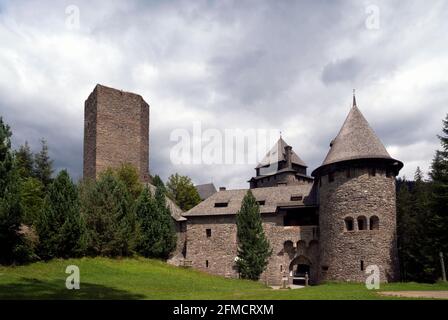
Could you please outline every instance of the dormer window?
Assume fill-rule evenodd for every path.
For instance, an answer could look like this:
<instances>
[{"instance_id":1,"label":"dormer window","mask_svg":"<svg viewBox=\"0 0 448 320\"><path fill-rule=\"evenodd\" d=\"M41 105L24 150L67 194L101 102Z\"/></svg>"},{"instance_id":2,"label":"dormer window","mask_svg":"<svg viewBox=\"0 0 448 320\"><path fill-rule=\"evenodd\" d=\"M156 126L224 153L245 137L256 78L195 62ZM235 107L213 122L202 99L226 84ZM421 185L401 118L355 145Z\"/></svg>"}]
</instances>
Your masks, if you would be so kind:
<instances>
[{"instance_id":1,"label":"dormer window","mask_svg":"<svg viewBox=\"0 0 448 320\"><path fill-rule=\"evenodd\" d=\"M301 201L303 198L303 196L301 195L291 195L290 200L291 201Z\"/></svg>"},{"instance_id":2,"label":"dormer window","mask_svg":"<svg viewBox=\"0 0 448 320\"><path fill-rule=\"evenodd\" d=\"M216 202L214 206L215 207L217 208L228 207L228 202Z\"/></svg>"}]
</instances>

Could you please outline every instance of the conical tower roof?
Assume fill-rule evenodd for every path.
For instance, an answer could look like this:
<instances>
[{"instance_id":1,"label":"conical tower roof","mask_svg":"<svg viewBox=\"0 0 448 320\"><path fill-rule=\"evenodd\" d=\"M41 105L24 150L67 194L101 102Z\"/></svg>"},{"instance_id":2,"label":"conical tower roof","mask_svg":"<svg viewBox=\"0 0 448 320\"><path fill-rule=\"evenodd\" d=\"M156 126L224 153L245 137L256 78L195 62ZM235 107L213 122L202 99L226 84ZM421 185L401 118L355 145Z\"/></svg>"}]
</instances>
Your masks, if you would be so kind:
<instances>
[{"instance_id":1,"label":"conical tower roof","mask_svg":"<svg viewBox=\"0 0 448 320\"><path fill-rule=\"evenodd\" d=\"M343 125L335 139L330 144L331 147L322 165L325 165L347 160L377 158L392 159L384 146L356 105L354 104L349 113Z\"/></svg>"},{"instance_id":2,"label":"conical tower roof","mask_svg":"<svg viewBox=\"0 0 448 320\"><path fill-rule=\"evenodd\" d=\"M285 147L290 146L283 140L281 136L276 143L257 166L256 168L259 168L267 166L271 164L286 160L286 154ZM304 167L308 167L301 158L292 150L291 159L291 163L299 165Z\"/></svg>"}]
</instances>

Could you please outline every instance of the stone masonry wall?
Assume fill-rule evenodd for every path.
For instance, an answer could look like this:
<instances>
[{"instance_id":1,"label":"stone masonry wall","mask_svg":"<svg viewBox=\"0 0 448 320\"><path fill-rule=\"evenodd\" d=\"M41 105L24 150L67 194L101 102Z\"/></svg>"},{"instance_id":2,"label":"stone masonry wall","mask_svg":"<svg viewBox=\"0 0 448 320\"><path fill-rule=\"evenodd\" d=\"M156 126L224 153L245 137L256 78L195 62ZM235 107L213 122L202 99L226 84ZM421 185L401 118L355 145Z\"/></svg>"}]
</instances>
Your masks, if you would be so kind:
<instances>
[{"instance_id":1,"label":"stone masonry wall","mask_svg":"<svg viewBox=\"0 0 448 320\"><path fill-rule=\"evenodd\" d=\"M234 278L238 277L238 273L235 267L235 258L237 254L237 228L235 215L226 215L224 216L208 216L188 217L187 228L187 234L186 259L192 261L192 267L214 274ZM287 227L283 226L283 214L262 214L263 228L273 250L266 271L261 275L260 280L270 285L280 285L283 275L289 275L289 267L291 262L296 256L304 255L312 264L310 277L317 281L318 250L317 233L312 231L312 227ZM285 241L291 241L292 249L285 249ZM207 238L206 229L211 229L211 236Z\"/></svg>"},{"instance_id":2,"label":"stone masonry wall","mask_svg":"<svg viewBox=\"0 0 448 320\"><path fill-rule=\"evenodd\" d=\"M102 171L109 167L117 167L124 163L132 164L139 170L141 181L149 181L149 106L140 95L135 94L97 85L86 101L85 106L84 170L84 177L95 178Z\"/></svg>"},{"instance_id":3,"label":"stone masonry wall","mask_svg":"<svg viewBox=\"0 0 448 320\"><path fill-rule=\"evenodd\" d=\"M364 282L367 276L364 269L370 265L379 265L381 276L381 281L389 281L394 279L397 271L396 226L395 177L387 176L385 171L377 170L375 176L369 175L368 168L351 169L350 177L347 177L347 170L334 172L334 182L329 182L327 175L321 177L321 184L319 188L319 200L320 244L321 248L320 259L320 280L335 280ZM379 230L369 230L369 218L376 215L379 219ZM346 231L344 219L351 216L354 221L354 231ZM358 230L357 218L361 216L366 217L367 225L365 230Z\"/></svg>"}]
</instances>

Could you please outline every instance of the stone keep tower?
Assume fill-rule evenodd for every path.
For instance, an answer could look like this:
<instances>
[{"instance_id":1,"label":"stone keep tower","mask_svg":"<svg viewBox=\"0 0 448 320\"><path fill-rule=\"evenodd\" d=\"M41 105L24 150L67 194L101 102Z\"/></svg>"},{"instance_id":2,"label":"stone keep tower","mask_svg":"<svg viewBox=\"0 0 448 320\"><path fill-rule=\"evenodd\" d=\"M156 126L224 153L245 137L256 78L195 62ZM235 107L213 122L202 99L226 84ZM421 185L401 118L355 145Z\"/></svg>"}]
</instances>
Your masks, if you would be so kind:
<instances>
[{"instance_id":1,"label":"stone keep tower","mask_svg":"<svg viewBox=\"0 0 448 320\"><path fill-rule=\"evenodd\" d=\"M357 107L355 97L353 97L353 105L345 121L336 138L331 142L329 151L323 163L312 174L317 180L319 199L320 255L319 281L330 280L345 280L363 282L367 279L366 268L370 265L378 265L380 272L380 282L386 282L396 278L398 271L398 265L396 243L396 218L395 177L403 166L401 162L390 157L387 151Z\"/></svg>"},{"instance_id":2,"label":"stone keep tower","mask_svg":"<svg viewBox=\"0 0 448 320\"><path fill-rule=\"evenodd\" d=\"M149 181L149 106L140 95L122 91L107 87L98 84L85 102L84 145L84 166L83 173L85 178L96 178L100 172L110 167L114 168L126 163L132 164L138 169L141 180L145 182Z\"/></svg>"}]
</instances>

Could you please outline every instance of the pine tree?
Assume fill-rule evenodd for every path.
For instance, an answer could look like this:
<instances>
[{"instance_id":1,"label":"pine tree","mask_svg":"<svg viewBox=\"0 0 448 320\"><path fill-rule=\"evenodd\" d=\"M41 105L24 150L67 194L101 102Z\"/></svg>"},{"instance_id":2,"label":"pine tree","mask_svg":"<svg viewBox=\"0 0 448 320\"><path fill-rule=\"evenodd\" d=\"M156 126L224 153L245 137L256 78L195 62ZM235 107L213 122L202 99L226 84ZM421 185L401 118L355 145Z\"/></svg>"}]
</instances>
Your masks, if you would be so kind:
<instances>
[{"instance_id":1,"label":"pine tree","mask_svg":"<svg viewBox=\"0 0 448 320\"><path fill-rule=\"evenodd\" d=\"M243 199L241 208L237 214L237 234L239 247L238 252L237 266L241 277L246 279L257 280L265 269L268 263L268 260L272 253L269 242L264 233L259 207L251 191L249 190Z\"/></svg>"},{"instance_id":2,"label":"pine tree","mask_svg":"<svg viewBox=\"0 0 448 320\"><path fill-rule=\"evenodd\" d=\"M25 144L19 147L19 150L17 151L15 156L16 160L16 165L18 169L20 176L25 179L33 176L33 172L34 164L33 154L31 151L27 141L25 141Z\"/></svg>"},{"instance_id":3,"label":"pine tree","mask_svg":"<svg viewBox=\"0 0 448 320\"><path fill-rule=\"evenodd\" d=\"M49 158L48 147L46 140L42 139L41 142L41 151L35 155L34 164L34 176L41 181L46 190L50 184L52 180L53 168L53 161Z\"/></svg>"},{"instance_id":4,"label":"pine tree","mask_svg":"<svg viewBox=\"0 0 448 320\"><path fill-rule=\"evenodd\" d=\"M90 254L108 256L126 256L132 254L135 247L135 240L138 235L135 214L131 207L131 198L123 182L118 179L111 170L106 170L96 182L90 181L86 181L81 187L81 194L82 212L85 218L88 237L88 250Z\"/></svg>"},{"instance_id":5,"label":"pine tree","mask_svg":"<svg viewBox=\"0 0 448 320\"><path fill-rule=\"evenodd\" d=\"M167 189L168 193L172 199L174 199L177 204L183 211L187 211L197 205L201 200L198 192L191 180L188 176L182 176L176 173L176 174L170 176L167 183Z\"/></svg>"},{"instance_id":6,"label":"pine tree","mask_svg":"<svg viewBox=\"0 0 448 320\"><path fill-rule=\"evenodd\" d=\"M37 224L37 229L40 241L39 246L39 254L42 258L49 259L57 257L67 258L81 255L85 249L85 226L79 210L79 201L77 189L70 178L66 170L62 170L51 184L44 202L42 213Z\"/></svg>"}]
</instances>

